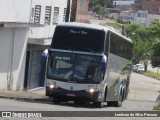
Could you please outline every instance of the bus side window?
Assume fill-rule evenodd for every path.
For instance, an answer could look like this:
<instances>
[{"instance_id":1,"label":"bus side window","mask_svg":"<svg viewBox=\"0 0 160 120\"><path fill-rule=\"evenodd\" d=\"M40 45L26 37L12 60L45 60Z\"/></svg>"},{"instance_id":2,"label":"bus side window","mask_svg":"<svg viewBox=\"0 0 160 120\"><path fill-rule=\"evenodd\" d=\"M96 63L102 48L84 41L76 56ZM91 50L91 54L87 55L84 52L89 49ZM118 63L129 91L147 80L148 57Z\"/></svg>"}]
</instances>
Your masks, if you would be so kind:
<instances>
[{"instance_id":1,"label":"bus side window","mask_svg":"<svg viewBox=\"0 0 160 120\"><path fill-rule=\"evenodd\" d=\"M108 53L109 51L109 41L110 35L109 30L106 35L105 46L105 53Z\"/></svg>"},{"instance_id":2,"label":"bus side window","mask_svg":"<svg viewBox=\"0 0 160 120\"><path fill-rule=\"evenodd\" d=\"M110 52L113 53L114 53L114 46L115 48L114 41L114 37L112 33L111 32L110 39Z\"/></svg>"}]
</instances>

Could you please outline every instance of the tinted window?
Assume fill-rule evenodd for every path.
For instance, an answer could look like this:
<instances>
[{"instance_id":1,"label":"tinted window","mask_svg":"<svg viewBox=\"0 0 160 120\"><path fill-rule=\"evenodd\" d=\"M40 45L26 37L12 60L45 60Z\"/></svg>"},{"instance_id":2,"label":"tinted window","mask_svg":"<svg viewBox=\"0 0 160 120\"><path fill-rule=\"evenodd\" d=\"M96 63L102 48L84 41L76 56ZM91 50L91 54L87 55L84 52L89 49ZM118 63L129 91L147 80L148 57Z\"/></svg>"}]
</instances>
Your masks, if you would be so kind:
<instances>
[{"instance_id":1,"label":"tinted window","mask_svg":"<svg viewBox=\"0 0 160 120\"><path fill-rule=\"evenodd\" d=\"M105 53L108 53L109 49L109 44L110 32L107 32L106 36L105 47Z\"/></svg>"},{"instance_id":2,"label":"tinted window","mask_svg":"<svg viewBox=\"0 0 160 120\"><path fill-rule=\"evenodd\" d=\"M80 50L84 51L83 50L87 51L85 50L91 51L91 50L95 52L103 52L104 50L104 46L105 32L101 30L97 30L85 28L71 27L67 27L57 26L54 34L51 46L52 48L65 49Z\"/></svg>"},{"instance_id":3,"label":"tinted window","mask_svg":"<svg viewBox=\"0 0 160 120\"><path fill-rule=\"evenodd\" d=\"M133 43L131 43L120 36L115 34L116 33L111 33L110 38L110 51L111 53L127 59L131 59L132 57L132 46L133 48L132 44Z\"/></svg>"},{"instance_id":4,"label":"tinted window","mask_svg":"<svg viewBox=\"0 0 160 120\"><path fill-rule=\"evenodd\" d=\"M101 57L97 56L93 56L85 55L77 54L76 57L74 69L74 78L75 78L77 82L86 83L97 83L101 81L101 76L102 72L100 68Z\"/></svg>"},{"instance_id":5,"label":"tinted window","mask_svg":"<svg viewBox=\"0 0 160 120\"><path fill-rule=\"evenodd\" d=\"M58 52L49 52L49 57L47 67L47 78L53 79L66 82L68 81L72 81L82 83L97 83L101 82L103 74L104 74L104 70L102 67L102 57L100 56L87 55L79 54L68 53Z\"/></svg>"},{"instance_id":6,"label":"tinted window","mask_svg":"<svg viewBox=\"0 0 160 120\"><path fill-rule=\"evenodd\" d=\"M61 80L63 79L64 80L70 80L72 78L73 74L73 65L74 61L73 54L68 53L54 52L50 52L49 55L48 65L47 69L48 73L47 71L47 77L49 78L53 78Z\"/></svg>"}]
</instances>

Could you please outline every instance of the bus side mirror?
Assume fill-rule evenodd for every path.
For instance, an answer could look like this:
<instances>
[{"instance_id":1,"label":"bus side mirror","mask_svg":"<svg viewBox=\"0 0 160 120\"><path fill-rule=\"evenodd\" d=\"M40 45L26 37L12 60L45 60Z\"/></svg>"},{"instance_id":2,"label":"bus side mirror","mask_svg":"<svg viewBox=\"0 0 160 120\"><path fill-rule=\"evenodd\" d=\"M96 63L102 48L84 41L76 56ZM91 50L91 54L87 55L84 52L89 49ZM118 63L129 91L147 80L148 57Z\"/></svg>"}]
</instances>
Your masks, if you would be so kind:
<instances>
[{"instance_id":1,"label":"bus side mirror","mask_svg":"<svg viewBox=\"0 0 160 120\"><path fill-rule=\"evenodd\" d=\"M101 70L104 71L105 71L106 66L107 62L107 57L104 55L101 62Z\"/></svg>"},{"instance_id":2,"label":"bus side mirror","mask_svg":"<svg viewBox=\"0 0 160 120\"><path fill-rule=\"evenodd\" d=\"M47 59L48 53L48 49L46 49L42 52L41 59L42 61L46 61Z\"/></svg>"}]
</instances>

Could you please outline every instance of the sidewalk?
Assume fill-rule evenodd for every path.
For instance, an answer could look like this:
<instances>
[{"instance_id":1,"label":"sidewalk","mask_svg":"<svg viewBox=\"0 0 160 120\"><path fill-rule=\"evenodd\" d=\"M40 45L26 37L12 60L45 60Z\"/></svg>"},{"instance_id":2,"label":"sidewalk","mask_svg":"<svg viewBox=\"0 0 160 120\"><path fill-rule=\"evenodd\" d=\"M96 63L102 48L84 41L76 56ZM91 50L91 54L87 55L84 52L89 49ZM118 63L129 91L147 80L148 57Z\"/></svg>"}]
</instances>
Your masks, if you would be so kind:
<instances>
[{"instance_id":1,"label":"sidewalk","mask_svg":"<svg viewBox=\"0 0 160 120\"><path fill-rule=\"evenodd\" d=\"M44 88L37 88L32 90L26 91L14 91L0 90L0 98L4 98L13 99L20 100L35 101L48 101L50 100L49 97L45 96L45 92Z\"/></svg>"}]
</instances>

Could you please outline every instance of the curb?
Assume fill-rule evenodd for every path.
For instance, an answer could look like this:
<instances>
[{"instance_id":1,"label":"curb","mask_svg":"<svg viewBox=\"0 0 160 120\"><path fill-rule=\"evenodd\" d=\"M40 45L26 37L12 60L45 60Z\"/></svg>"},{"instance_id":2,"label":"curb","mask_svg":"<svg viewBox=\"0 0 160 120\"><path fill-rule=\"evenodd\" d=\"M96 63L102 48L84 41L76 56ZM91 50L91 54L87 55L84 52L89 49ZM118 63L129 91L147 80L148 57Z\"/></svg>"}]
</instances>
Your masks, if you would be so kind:
<instances>
[{"instance_id":1,"label":"curb","mask_svg":"<svg viewBox=\"0 0 160 120\"><path fill-rule=\"evenodd\" d=\"M47 98L43 97L45 98L31 98L33 97L26 98L14 97L4 96L0 96L0 98L11 99L17 100L28 101L36 101L47 102L51 101L51 99L46 97Z\"/></svg>"}]
</instances>

